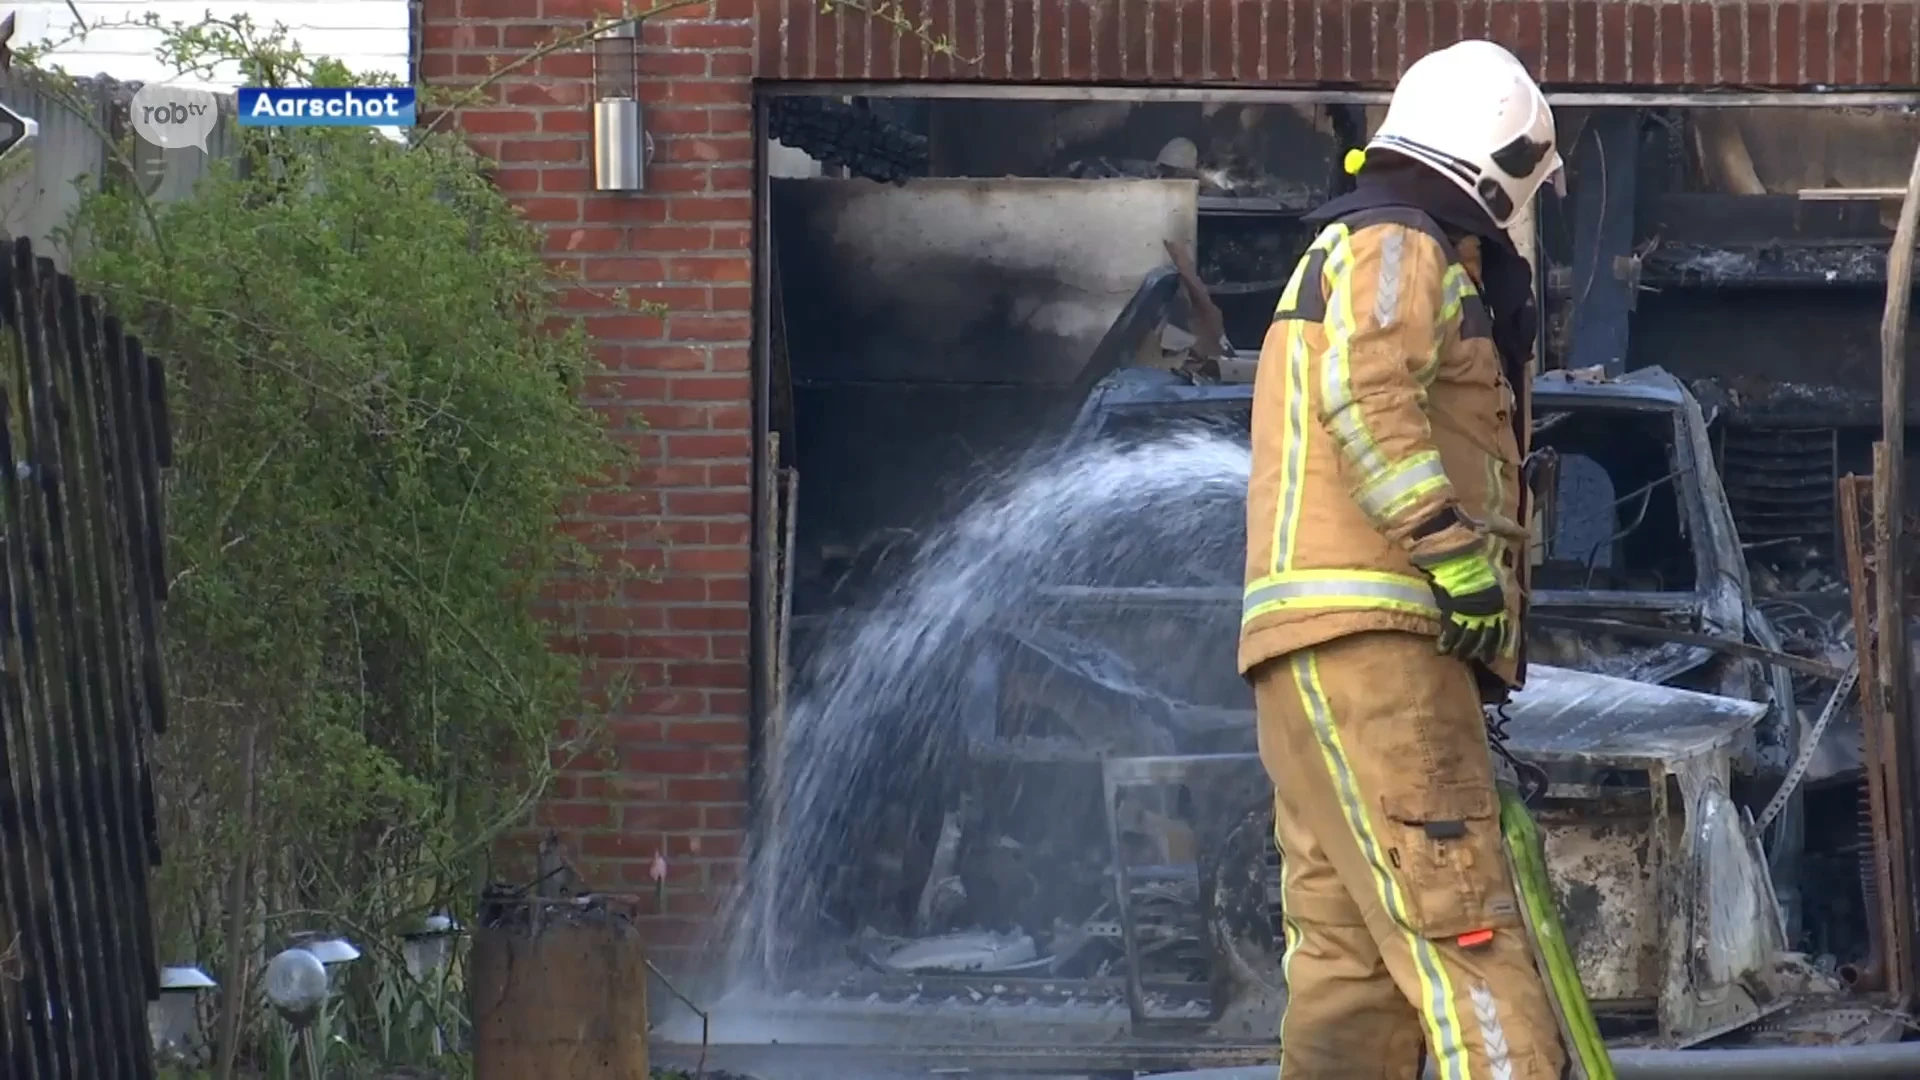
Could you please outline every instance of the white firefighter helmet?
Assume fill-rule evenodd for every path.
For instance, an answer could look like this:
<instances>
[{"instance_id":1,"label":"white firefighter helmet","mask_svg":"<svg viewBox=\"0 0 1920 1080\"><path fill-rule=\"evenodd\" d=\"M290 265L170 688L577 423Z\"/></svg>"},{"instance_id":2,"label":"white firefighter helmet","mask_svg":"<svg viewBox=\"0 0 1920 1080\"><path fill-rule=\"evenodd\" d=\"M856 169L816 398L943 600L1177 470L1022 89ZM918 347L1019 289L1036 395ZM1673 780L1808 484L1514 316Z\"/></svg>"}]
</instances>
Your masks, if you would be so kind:
<instances>
[{"instance_id":1,"label":"white firefighter helmet","mask_svg":"<svg viewBox=\"0 0 1920 1080\"><path fill-rule=\"evenodd\" d=\"M1428 165L1472 195L1505 228L1547 180L1558 179L1563 162L1556 150L1554 120L1545 96L1516 57L1492 41L1466 40L1431 53L1412 64L1397 84L1384 119L1366 148L1393 152Z\"/></svg>"}]
</instances>

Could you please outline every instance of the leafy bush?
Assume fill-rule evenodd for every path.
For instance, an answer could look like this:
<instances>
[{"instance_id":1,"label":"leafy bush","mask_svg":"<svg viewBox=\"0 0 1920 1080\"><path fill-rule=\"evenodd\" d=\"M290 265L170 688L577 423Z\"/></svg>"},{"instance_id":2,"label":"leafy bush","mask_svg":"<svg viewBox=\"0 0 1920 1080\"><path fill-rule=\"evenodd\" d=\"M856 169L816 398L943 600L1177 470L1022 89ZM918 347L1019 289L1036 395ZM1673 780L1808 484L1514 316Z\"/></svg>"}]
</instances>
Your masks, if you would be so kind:
<instances>
[{"instance_id":1,"label":"leafy bush","mask_svg":"<svg viewBox=\"0 0 1920 1080\"><path fill-rule=\"evenodd\" d=\"M233 987L229 957L278 947L285 932L316 925L346 932L370 951L432 906L468 907L500 832L520 822L552 772L550 749L582 718L580 663L554 650L536 604L544 587L582 552L561 518L583 483L616 465L615 446L577 396L592 355L580 330L556 327L538 242L457 136L432 134L410 148L360 129L240 129L241 158L219 163L190 199L152 206L131 181L89 194L69 236L77 276L168 362L176 455L167 493L171 595L166 609L173 725L155 753L165 855L154 895L163 962L196 955ZM349 82L341 69L306 64L277 37L261 42L206 24L169 40L184 56L229 50L252 64L259 81Z\"/></svg>"}]
</instances>

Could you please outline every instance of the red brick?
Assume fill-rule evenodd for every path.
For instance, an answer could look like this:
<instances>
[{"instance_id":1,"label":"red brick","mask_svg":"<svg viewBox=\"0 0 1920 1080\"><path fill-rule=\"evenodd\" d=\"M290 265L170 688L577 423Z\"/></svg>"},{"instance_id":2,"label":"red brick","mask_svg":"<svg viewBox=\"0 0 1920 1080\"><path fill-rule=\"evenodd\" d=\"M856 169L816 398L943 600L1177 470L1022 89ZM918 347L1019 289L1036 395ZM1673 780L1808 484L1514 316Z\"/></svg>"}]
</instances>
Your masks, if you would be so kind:
<instances>
[{"instance_id":1,"label":"red brick","mask_svg":"<svg viewBox=\"0 0 1920 1080\"><path fill-rule=\"evenodd\" d=\"M1570 0L1569 3L1547 5L1545 9L1545 54L1543 58L1541 77L1547 83L1563 83L1579 78L1576 58L1580 56L1579 43L1574 40L1574 28L1582 13L1592 17L1592 25L1582 30L1587 37L1589 71L1593 70L1591 59L1597 33L1597 14L1590 0ZM1588 78L1598 77L1596 73Z\"/></svg>"},{"instance_id":2,"label":"red brick","mask_svg":"<svg viewBox=\"0 0 1920 1080\"><path fill-rule=\"evenodd\" d=\"M1913 81L1920 82L1920 4L1910 4L1888 9L1889 27L1887 46L1888 82L1896 84Z\"/></svg>"},{"instance_id":3,"label":"red brick","mask_svg":"<svg viewBox=\"0 0 1920 1080\"><path fill-rule=\"evenodd\" d=\"M1031 44L1033 54L1034 78L1041 81L1055 82L1064 79L1069 65L1068 55L1067 19L1071 0L1029 0L1036 11L1033 21L1035 28Z\"/></svg>"},{"instance_id":4,"label":"red brick","mask_svg":"<svg viewBox=\"0 0 1920 1080\"><path fill-rule=\"evenodd\" d=\"M677 138L666 141L667 160L709 162L750 162L753 158L752 139L743 137L702 137L698 138Z\"/></svg>"},{"instance_id":5,"label":"red brick","mask_svg":"<svg viewBox=\"0 0 1920 1080\"><path fill-rule=\"evenodd\" d=\"M604 803L546 802L539 807L535 816L536 824L548 827L578 829L609 827L613 821L612 808Z\"/></svg>"},{"instance_id":6,"label":"red brick","mask_svg":"<svg viewBox=\"0 0 1920 1080\"><path fill-rule=\"evenodd\" d=\"M1335 7L1327 12L1327 20L1337 26L1336 36L1345 60L1337 69L1343 80L1351 82L1374 82L1378 77L1374 69L1375 46L1373 26L1379 12L1375 4L1363 0Z\"/></svg>"},{"instance_id":7,"label":"red brick","mask_svg":"<svg viewBox=\"0 0 1920 1080\"><path fill-rule=\"evenodd\" d=\"M1118 77L1130 80L1147 80L1151 78L1149 46L1149 26L1152 16L1149 4L1143 0L1115 0L1110 11L1115 23L1115 69L1106 78Z\"/></svg>"},{"instance_id":8,"label":"red brick","mask_svg":"<svg viewBox=\"0 0 1920 1080\"><path fill-rule=\"evenodd\" d=\"M1222 64L1221 57L1225 55L1228 68L1225 77L1238 82L1252 82L1258 80L1261 57L1261 29L1264 5L1257 0L1231 0L1231 13L1225 17L1217 17L1213 25L1213 47L1216 66Z\"/></svg>"},{"instance_id":9,"label":"red brick","mask_svg":"<svg viewBox=\"0 0 1920 1080\"><path fill-rule=\"evenodd\" d=\"M698 78L706 76L709 71L709 58L707 54L696 52L677 52L661 50L648 50L641 54L638 61L638 76L642 81L681 78Z\"/></svg>"},{"instance_id":10,"label":"red brick","mask_svg":"<svg viewBox=\"0 0 1920 1080\"><path fill-rule=\"evenodd\" d=\"M584 82L549 82L531 83L507 82L500 85L501 98L509 105L537 108L550 107L573 108L586 108L591 100L590 87Z\"/></svg>"},{"instance_id":11,"label":"red brick","mask_svg":"<svg viewBox=\"0 0 1920 1080\"><path fill-rule=\"evenodd\" d=\"M747 258L735 256L714 256L710 257L680 257L669 260L667 265L670 278L677 281L722 282L738 283L752 281L751 266Z\"/></svg>"},{"instance_id":12,"label":"red brick","mask_svg":"<svg viewBox=\"0 0 1920 1080\"><path fill-rule=\"evenodd\" d=\"M531 220L541 222L572 222L580 220L581 203L578 198L542 197L517 200L517 205L523 215Z\"/></svg>"},{"instance_id":13,"label":"red brick","mask_svg":"<svg viewBox=\"0 0 1920 1080\"><path fill-rule=\"evenodd\" d=\"M1477 39L1489 37L1492 31L1491 22L1491 3L1487 0L1461 0L1460 6L1461 18L1460 39Z\"/></svg>"},{"instance_id":14,"label":"red brick","mask_svg":"<svg viewBox=\"0 0 1920 1080\"><path fill-rule=\"evenodd\" d=\"M650 224L642 224L627 229L607 231L626 237L633 251L665 253L675 252L706 251L711 247L712 229L700 226L681 226Z\"/></svg>"},{"instance_id":15,"label":"red brick","mask_svg":"<svg viewBox=\"0 0 1920 1080\"><path fill-rule=\"evenodd\" d=\"M470 133L506 135L530 133L537 129L537 116L528 110L509 109L505 110L463 110L457 118L462 129Z\"/></svg>"},{"instance_id":16,"label":"red brick","mask_svg":"<svg viewBox=\"0 0 1920 1080\"><path fill-rule=\"evenodd\" d=\"M1120 75L1122 66L1120 23L1119 17L1122 5L1106 3L1095 0L1076 0L1069 11L1069 26L1085 25L1088 78L1095 80L1116 78Z\"/></svg>"},{"instance_id":17,"label":"red brick","mask_svg":"<svg viewBox=\"0 0 1920 1080\"><path fill-rule=\"evenodd\" d=\"M541 170L541 191L559 194L584 194L592 190L592 178L589 170L585 168L549 167Z\"/></svg>"},{"instance_id":18,"label":"red brick","mask_svg":"<svg viewBox=\"0 0 1920 1080\"><path fill-rule=\"evenodd\" d=\"M746 105L750 100L750 84L740 79L689 79L672 80L665 83L649 83L643 85L643 98L648 90L665 89L665 101L682 105Z\"/></svg>"},{"instance_id":19,"label":"red brick","mask_svg":"<svg viewBox=\"0 0 1920 1080\"><path fill-rule=\"evenodd\" d=\"M752 201L749 197L678 197L671 200L668 217L675 222L693 222L706 221L721 222L746 221L751 219Z\"/></svg>"},{"instance_id":20,"label":"red brick","mask_svg":"<svg viewBox=\"0 0 1920 1080\"><path fill-rule=\"evenodd\" d=\"M668 40L674 48L695 50L716 49L750 49L754 42L754 29L746 22L732 23L682 22L675 23L668 28Z\"/></svg>"},{"instance_id":21,"label":"red brick","mask_svg":"<svg viewBox=\"0 0 1920 1080\"><path fill-rule=\"evenodd\" d=\"M889 28L876 43L874 77L883 79L890 78L913 79L925 77L927 70L927 54L923 43L915 33ZM927 15L922 0L893 0L889 8L894 14L894 19L910 27L918 25Z\"/></svg>"},{"instance_id":22,"label":"red brick","mask_svg":"<svg viewBox=\"0 0 1920 1080\"><path fill-rule=\"evenodd\" d=\"M1782 3L1775 8L1774 36L1775 44L1776 82L1796 84L1805 80L1806 66L1803 47L1806 40L1804 34L1805 14L1800 5L1793 3Z\"/></svg>"},{"instance_id":23,"label":"red brick","mask_svg":"<svg viewBox=\"0 0 1920 1080\"><path fill-rule=\"evenodd\" d=\"M745 718L730 720L678 720L666 725L666 739L672 743L740 747L746 745L748 732Z\"/></svg>"},{"instance_id":24,"label":"red brick","mask_svg":"<svg viewBox=\"0 0 1920 1080\"><path fill-rule=\"evenodd\" d=\"M675 833L664 836L669 857L688 857L697 856L709 858L728 857L739 854L743 846L744 837L737 834L721 833Z\"/></svg>"},{"instance_id":25,"label":"red brick","mask_svg":"<svg viewBox=\"0 0 1920 1080\"><path fill-rule=\"evenodd\" d=\"M585 147L574 140L541 139L537 140L517 140L508 142L503 145L497 159L503 163L535 162L554 163L568 163L583 160Z\"/></svg>"},{"instance_id":26,"label":"red brick","mask_svg":"<svg viewBox=\"0 0 1920 1080\"><path fill-rule=\"evenodd\" d=\"M1708 76L1713 83L1745 81L1744 63L1743 24L1740 10L1716 5L1711 7L1716 44L1714 69Z\"/></svg>"},{"instance_id":27,"label":"red brick","mask_svg":"<svg viewBox=\"0 0 1920 1080\"><path fill-rule=\"evenodd\" d=\"M706 194L708 189L707 172L705 166L690 166L656 163L647 170L647 187L650 193L667 195Z\"/></svg>"},{"instance_id":28,"label":"red brick","mask_svg":"<svg viewBox=\"0 0 1920 1080\"><path fill-rule=\"evenodd\" d=\"M1487 37L1519 55L1519 8L1523 6L1535 6L1539 0L1492 0L1487 5Z\"/></svg>"},{"instance_id":29,"label":"red brick","mask_svg":"<svg viewBox=\"0 0 1920 1080\"><path fill-rule=\"evenodd\" d=\"M1834 42L1833 25L1834 6L1822 0L1807 0L1801 7L1803 22L1801 48L1805 81L1818 84L1830 84L1835 79L1831 61Z\"/></svg>"},{"instance_id":30,"label":"red brick","mask_svg":"<svg viewBox=\"0 0 1920 1080\"><path fill-rule=\"evenodd\" d=\"M677 514L702 515L722 515L747 513L751 506L750 492L743 491L736 493L707 490L670 491L666 495L665 504L670 512Z\"/></svg>"},{"instance_id":31,"label":"red brick","mask_svg":"<svg viewBox=\"0 0 1920 1080\"><path fill-rule=\"evenodd\" d=\"M751 166L743 164L738 166L711 168L708 173L709 189L716 194L739 193L750 193L753 189L753 170ZM740 247L745 245L734 245Z\"/></svg>"},{"instance_id":32,"label":"red brick","mask_svg":"<svg viewBox=\"0 0 1920 1080\"><path fill-rule=\"evenodd\" d=\"M1776 56L1775 16L1770 8L1755 6L1744 9L1746 36L1746 69L1741 76L1743 81L1761 85L1780 85L1784 80L1779 77Z\"/></svg>"},{"instance_id":33,"label":"red brick","mask_svg":"<svg viewBox=\"0 0 1920 1080\"><path fill-rule=\"evenodd\" d=\"M1891 81L1888 65L1890 28L1887 9L1883 5L1875 3L1864 3L1857 6L1860 16L1859 56L1858 58L1860 84L1871 86L1883 85ZM1895 18L1904 18L1904 11L1897 8Z\"/></svg>"},{"instance_id":34,"label":"red brick","mask_svg":"<svg viewBox=\"0 0 1920 1080\"><path fill-rule=\"evenodd\" d=\"M671 628L681 630L715 631L719 630L745 632L749 627L749 613L743 609L712 607L676 607L665 610L667 625Z\"/></svg>"},{"instance_id":35,"label":"red brick","mask_svg":"<svg viewBox=\"0 0 1920 1080\"><path fill-rule=\"evenodd\" d=\"M1177 11L1176 35L1178 60L1177 73L1183 80L1201 80L1222 77L1209 69L1209 65L1219 62L1209 55L1210 43L1208 30L1211 19L1210 12L1217 7L1226 10L1229 5L1216 4L1208 0L1183 0Z\"/></svg>"},{"instance_id":36,"label":"red brick","mask_svg":"<svg viewBox=\"0 0 1920 1080\"><path fill-rule=\"evenodd\" d=\"M705 774L708 768L706 751L695 748L674 748L649 747L624 749L620 755L622 769L628 772L669 777L680 776L696 776Z\"/></svg>"},{"instance_id":37,"label":"red brick","mask_svg":"<svg viewBox=\"0 0 1920 1080\"><path fill-rule=\"evenodd\" d=\"M708 827L704 810L701 806L680 804L658 804L625 807L621 816L622 829L640 832L661 832L702 829Z\"/></svg>"},{"instance_id":38,"label":"red brick","mask_svg":"<svg viewBox=\"0 0 1920 1080\"><path fill-rule=\"evenodd\" d=\"M713 376L683 376L668 380L668 392L670 400L681 401L730 402L749 400L752 383L747 377Z\"/></svg>"},{"instance_id":39,"label":"red brick","mask_svg":"<svg viewBox=\"0 0 1920 1080\"><path fill-rule=\"evenodd\" d=\"M1012 79L1010 61L1011 44L1009 0L976 0L975 17L979 23L977 35L967 38L968 43L961 48L962 70L967 68L963 58L977 55L979 60L967 74L971 77L997 81ZM963 15L962 24L967 21Z\"/></svg>"},{"instance_id":40,"label":"red brick","mask_svg":"<svg viewBox=\"0 0 1920 1080\"><path fill-rule=\"evenodd\" d=\"M1631 9L1627 4L1603 0L1599 0L1600 35L1599 40L1600 65L1603 83L1625 83L1631 81L1629 63L1632 38L1629 15Z\"/></svg>"},{"instance_id":41,"label":"red brick","mask_svg":"<svg viewBox=\"0 0 1920 1080\"><path fill-rule=\"evenodd\" d=\"M892 31L869 14L857 12L846 12L837 18L841 75L850 78L869 78L871 70L868 55L870 47Z\"/></svg>"},{"instance_id":42,"label":"red brick","mask_svg":"<svg viewBox=\"0 0 1920 1080\"><path fill-rule=\"evenodd\" d=\"M584 134L591 128L591 117L586 109L554 109L544 111L539 115L540 131L544 134Z\"/></svg>"},{"instance_id":43,"label":"red brick","mask_svg":"<svg viewBox=\"0 0 1920 1080\"><path fill-rule=\"evenodd\" d=\"M1430 51L1461 40L1465 35L1465 14L1462 6L1468 0L1434 0L1432 10Z\"/></svg>"},{"instance_id":44,"label":"red brick","mask_svg":"<svg viewBox=\"0 0 1920 1080\"><path fill-rule=\"evenodd\" d=\"M711 643L709 636L697 634L646 633L627 636L628 657L674 661L685 660L705 661L712 656ZM675 565L675 556L679 555L684 559L688 554L708 551L704 548L673 548L668 551L669 570L679 571L683 568ZM694 559L693 566L700 565L700 560ZM693 572L690 565L686 570Z\"/></svg>"},{"instance_id":45,"label":"red brick","mask_svg":"<svg viewBox=\"0 0 1920 1080\"><path fill-rule=\"evenodd\" d=\"M750 54L741 52L718 52L707 54L707 76L718 79L744 80L755 74L754 57Z\"/></svg>"},{"instance_id":46,"label":"red brick","mask_svg":"<svg viewBox=\"0 0 1920 1080\"><path fill-rule=\"evenodd\" d=\"M968 5L929 0L929 16L932 21L927 27L927 47L930 52L930 75L934 78L973 77L984 54L978 14Z\"/></svg>"},{"instance_id":47,"label":"red brick","mask_svg":"<svg viewBox=\"0 0 1920 1080\"><path fill-rule=\"evenodd\" d=\"M684 345L656 345L626 348L622 356L625 370L680 371L705 369L709 355L704 350Z\"/></svg>"},{"instance_id":48,"label":"red brick","mask_svg":"<svg viewBox=\"0 0 1920 1080\"><path fill-rule=\"evenodd\" d=\"M500 169L493 172L493 181L498 188L507 193L529 193L538 191L541 186L542 170L530 168L520 169Z\"/></svg>"},{"instance_id":49,"label":"red brick","mask_svg":"<svg viewBox=\"0 0 1920 1080\"><path fill-rule=\"evenodd\" d=\"M1430 51L1434 35L1432 13L1426 3L1403 3L1403 26L1400 51L1401 55L1396 58L1396 76L1416 59Z\"/></svg>"},{"instance_id":50,"label":"red brick","mask_svg":"<svg viewBox=\"0 0 1920 1080\"><path fill-rule=\"evenodd\" d=\"M1861 5L1857 3L1840 3L1833 6L1834 32L1833 37L1831 82L1841 86L1855 86L1864 82L1861 49Z\"/></svg>"}]
</instances>

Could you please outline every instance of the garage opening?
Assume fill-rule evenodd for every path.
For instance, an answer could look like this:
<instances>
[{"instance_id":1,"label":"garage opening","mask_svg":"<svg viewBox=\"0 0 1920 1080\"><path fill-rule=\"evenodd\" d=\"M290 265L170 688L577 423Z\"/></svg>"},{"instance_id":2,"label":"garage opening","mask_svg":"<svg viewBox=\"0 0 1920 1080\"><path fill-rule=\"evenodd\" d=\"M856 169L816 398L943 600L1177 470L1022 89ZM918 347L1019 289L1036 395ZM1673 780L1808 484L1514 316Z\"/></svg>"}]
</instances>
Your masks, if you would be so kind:
<instances>
[{"instance_id":1,"label":"garage opening","mask_svg":"<svg viewBox=\"0 0 1920 1080\"><path fill-rule=\"evenodd\" d=\"M1244 445L1258 351L1293 263L1313 237L1301 217L1351 182L1340 164L1382 115L1365 101L1232 102L769 96L768 395L788 496L781 498L779 692L761 744L773 807L762 816L761 856L797 827L831 836L763 897L744 970L804 1017L922 1017L944 1039L956 1004L1047 1041L1267 1045L1284 991L1277 924L1280 870L1247 689L1234 668L1244 529L1229 453L1167 522L1142 520L1122 559L1082 562L1074 580L1042 579L1008 617L967 627L916 681L942 690L831 721L870 732L856 743L813 741L790 724L808 695L844 672L861 621L899 597L965 511L1073 458ZM1875 340L1891 221L1871 192L1902 183L1920 128L1906 113L1628 103L1558 108L1568 193L1544 198L1516 240L1536 261L1543 318L1531 419L1546 476L1534 506L1532 661L1539 733L1608 699L1643 701L1643 720L1618 720L1578 748L1530 734L1552 782L1542 820L1586 904L1568 918L1590 991L1611 1030L1673 1039L1706 1022L1683 1003L1711 977L1676 984L1666 961L1713 917L1696 895L1669 895L1658 860L1706 859L1715 845L1660 839L1698 827L1704 797L1759 811L1832 688L1853 641L1835 522L1834 480L1860 469L1877 420ZM1811 953L1829 973L1875 952L1855 830L1863 760L1857 719L1831 725L1806 788L1760 837L1768 897L1784 913L1777 946ZM1671 725L1711 712L1728 725L1712 756L1725 780L1667 798ZM858 745L839 762L831 809L779 807L783 755ZM1712 645L1761 633L1774 650L1819 663L1792 669Z\"/></svg>"}]
</instances>

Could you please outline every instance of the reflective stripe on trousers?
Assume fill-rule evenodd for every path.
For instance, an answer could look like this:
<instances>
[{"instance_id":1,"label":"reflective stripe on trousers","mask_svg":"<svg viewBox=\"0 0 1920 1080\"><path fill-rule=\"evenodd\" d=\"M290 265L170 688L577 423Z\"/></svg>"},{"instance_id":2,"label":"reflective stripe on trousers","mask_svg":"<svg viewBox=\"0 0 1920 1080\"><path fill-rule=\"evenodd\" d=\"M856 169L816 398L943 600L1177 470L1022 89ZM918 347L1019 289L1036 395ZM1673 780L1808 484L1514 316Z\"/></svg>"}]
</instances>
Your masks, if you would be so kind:
<instances>
[{"instance_id":1,"label":"reflective stripe on trousers","mask_svg":"<svg viewBox=\"0 0 1920 1080\"><path fill-rule=\"evenodd\" d=\"M1290 656L1291 674L1305 712L1309 718L1345 818L1368 866L1382 907L1405 938L1416 969L1421 992L1416 1004L1426 1030L1428 1047L1436 1063L1440 1080L1471 1080L1452 983L1432 942L1412 929L1406 900L1387 864L1384 845L1376 838L1343 743L1332 717L1314 653L1310 649Z\"/></svg>"}]
</instances>

